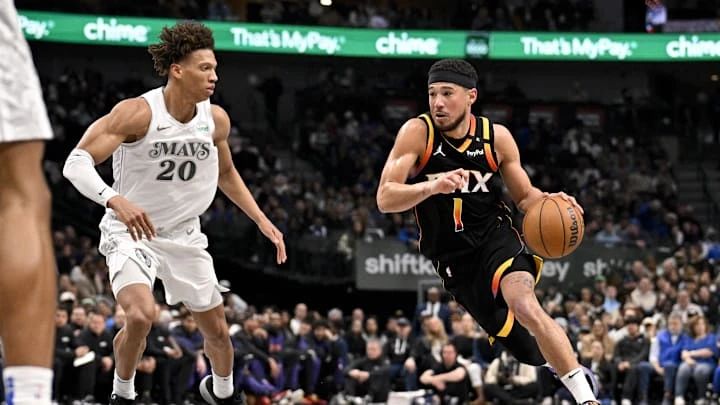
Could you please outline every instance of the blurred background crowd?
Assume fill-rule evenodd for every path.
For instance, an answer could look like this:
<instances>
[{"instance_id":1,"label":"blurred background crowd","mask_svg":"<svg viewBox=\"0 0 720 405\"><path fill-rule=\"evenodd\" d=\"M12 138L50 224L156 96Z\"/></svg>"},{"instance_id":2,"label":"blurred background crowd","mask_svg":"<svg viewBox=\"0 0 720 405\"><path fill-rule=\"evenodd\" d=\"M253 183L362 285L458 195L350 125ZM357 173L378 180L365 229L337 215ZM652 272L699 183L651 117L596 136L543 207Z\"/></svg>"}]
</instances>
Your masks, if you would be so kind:
<instances>
[{"instance_id":1,"label":"blurred background crowd","mask_svg":"<svg viewBox=\"0 0 720 405\"><path fill-rule=\"evenodd\" d=\"M357 243L393 239L414 250L419 236L411 213L383 215L376 209L375 194L379 175L400 123L426 109L425 73L431 61L406 61L334 59L320 62L303 57L219 54L221 82L213 101L227 108L233 120L231 143L234 161L264 211L287 237L290 263L282 268L272 265L272 251L250 220L221 195L201 219L223 284L232 289L225 302L235 348L236 381L255 403L342 404L439 399L442 403L566 404L572 399L546 369L521 365L499 345L489 345L487 334L438 288L420 288L420 299L409 293L359 293L353 286ZM716 77L700 83L687 81L687 67L554 66L473 61L481 75L476 113L488 115L512 130L531 180L543 190L573 193L585 209L585 244L593 249L627 249L633 258L625 266L611 265L572 290L553 283L542 284L536 293L548 312L566 329L581 361L599 375L604 403L631 404L658 403L716 403L720 388L718 338L720 334L720 247L715 196L720 176L712 157L720 143L720 92ZM56 138L48 144L45 167L53 193L53 225L59 284L54 396L59 403L103 403L111 387L113 371L112 339L125 320L110 291L105 260L97 253L97 223L104 210L80 196L61 174L62 163L89 123L106 112L121 98L137 95L162 82L150 76L149 58L141 50L32 44ZM645 30L645 8L624 5L625 26L608 23L607 11L591 0L448 1L441 8L433 2L334 2L331 8L314 1L200 0L132 2L81 0L59 2L21 0L17 8L86 13L370 28L567 31ZM142 403L174 404L197 403L196 385L209 370L196 324L186 308L165 306L162 288L158 284L156 318L135 379ZM667 2L667 14L687 18L716 16L717 1ZM430 376L445 372L457 377L452 383L439 384ZM598 115L599 122L581 118L578 107ZM110 182L111 169L108 161L97 169ZM146 69L140 74L124 65L134 60ZM586 274L585 268L571 268L569 272Z\"/></svg>"}]
</instances>

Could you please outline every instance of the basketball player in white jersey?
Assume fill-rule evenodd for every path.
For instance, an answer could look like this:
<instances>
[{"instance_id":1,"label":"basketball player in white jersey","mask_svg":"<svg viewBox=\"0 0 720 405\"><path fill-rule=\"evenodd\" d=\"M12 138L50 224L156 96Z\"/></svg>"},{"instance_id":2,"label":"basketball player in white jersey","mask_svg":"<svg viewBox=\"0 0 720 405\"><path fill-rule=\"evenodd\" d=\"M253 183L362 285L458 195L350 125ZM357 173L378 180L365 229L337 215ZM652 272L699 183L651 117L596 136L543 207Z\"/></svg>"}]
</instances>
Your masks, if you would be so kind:
<instances>
[{"instance_id":1,"label":"basketball player in white jersey","mask_svg":"<svg viewBox=\"0 0 720 405\"><path fill-rule=\"evenodd\" d=\"M192 311L204 338L204 353L209 357L213 373L201 381L200 392L204 400L213 405L242 403L239 393L233 393L233 352L224 313L221 291L210 256L206 251L207 239L200 229L199 216L211 205L218 187L257 224L259 228L277 247L277 263L285 263L286 255L282 234L261 211L233 164L228 143L230 120L225 110L209 101L218 80L212 31L201 23L183 22L162 30L159 43L149 46L157 73L168 78L167 85L118 103L109 114L92 123L66 161L64 174L83 195L108 208L100 224L101 236L99 250L106 256L113 293L127 315L126 325L114 340L116 369L110 404L132 404L136 395L133 382L137 363L143 351L155 309L152 286L156 277L162 280L169 304L183 303ZM114 185L109 187L93 167L113 155Z\"/></svg>"},{"instance_id":2,"label":"basketball player in white jersey","mask_svg":"<svg viewBox=\"0 0 720 405\"><path fill-rule=\"evenodd\" d=\"M42 163L45 144L52 134L30 50L19 27L17 12L11 0L0 0L0 333L5 351L5 367L3 375L8 405L46 404L51 404L52 364L55 332L54 319L56 299L56 274L50 228L50 195L44 176Z\"/></svg>"}]
</instances>

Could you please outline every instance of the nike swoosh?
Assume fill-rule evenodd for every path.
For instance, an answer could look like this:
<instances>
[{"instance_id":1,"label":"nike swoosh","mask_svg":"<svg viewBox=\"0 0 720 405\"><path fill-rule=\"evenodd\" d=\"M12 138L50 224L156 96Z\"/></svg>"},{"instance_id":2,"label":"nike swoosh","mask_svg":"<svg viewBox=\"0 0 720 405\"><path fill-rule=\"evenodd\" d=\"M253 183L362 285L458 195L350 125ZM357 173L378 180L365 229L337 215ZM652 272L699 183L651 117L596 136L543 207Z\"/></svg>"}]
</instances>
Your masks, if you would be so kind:
<instances>
[{"instance_id":1,"label":"nike swoosh","mask_svg":"<svg viewBox=\"0 0 720 405\"><path fill-rule=\"evenodd\" d=\"M98 193L101 197L103 193L107 188L106 186L102 191Z\"/></svg>"},{"instance_id":2,"label":"nike swoosh","mask_svg":"<svg viewBox=\"0 0 720 405\"><path fill-rule=\"evenodd\" d=\"M157 131L162 131L166 129L170 128L170 126L162 127L159 125L157 127Z\"/></svg>"},{"instance_id":3,"label":"nike swoosh","mask_svg":"<svg viewBox=\"0 0 720 405\"><path fill-rule=\"evenodd\" d=\"M580 373L581 371L579 370L577 371L573 374L568 377L570 379L574 377Z\"/></svg>"}]
</instances>

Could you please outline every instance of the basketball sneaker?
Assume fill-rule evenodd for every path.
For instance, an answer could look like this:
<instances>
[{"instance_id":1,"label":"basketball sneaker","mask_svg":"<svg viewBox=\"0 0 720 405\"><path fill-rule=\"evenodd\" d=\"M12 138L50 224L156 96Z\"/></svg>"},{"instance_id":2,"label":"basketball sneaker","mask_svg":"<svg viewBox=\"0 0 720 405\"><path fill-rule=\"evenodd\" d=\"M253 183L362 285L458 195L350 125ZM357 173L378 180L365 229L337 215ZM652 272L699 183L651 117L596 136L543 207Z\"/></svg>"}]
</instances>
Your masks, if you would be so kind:
<instances>
[{"instance_id":1,"label":"basketball sneaker","mask_svg":"<svg viewBox=\"0 0 720 405\"><path fill-rule=\"evenodd\" d=\"M135 400L127 399L119 396L113 393L110 397L109 401L109 405L133 405L137 402Z\"/></svg>"},{"instance_id":2,"label":"basketball sneaker","mask_svg":"<svg viewBox=\"0 0 720 405\"><path fill-rule=\"evenodd\" d=\"M219 398L214 394L213 390L212 375L208 375L200 382L199 389L201 396L209 405L244 405L245 403L243 396L241 392L237 392L233 395L227 398Z\"/></svg>"}]
</instances>

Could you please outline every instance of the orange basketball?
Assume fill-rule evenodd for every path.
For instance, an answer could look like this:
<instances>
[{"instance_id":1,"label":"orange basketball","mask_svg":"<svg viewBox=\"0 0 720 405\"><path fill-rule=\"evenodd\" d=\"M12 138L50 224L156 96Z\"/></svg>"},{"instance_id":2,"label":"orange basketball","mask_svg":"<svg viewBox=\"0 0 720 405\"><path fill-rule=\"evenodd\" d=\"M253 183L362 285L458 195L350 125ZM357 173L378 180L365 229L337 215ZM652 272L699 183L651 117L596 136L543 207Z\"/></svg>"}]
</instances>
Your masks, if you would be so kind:
<instances>
[{"instance_id":1,"label":"orange basketball","mask_svg":"<svg viewBox=\"0 0 720 405\"><path fill-rule=\"evenodd\" d=\"M570 254L579 246L583 238L585 227L582 215L572 204L559 197L550 197L542 199L533 205L526 213L522 226L525 241L528 247L541 257L550 258L559 258Z\"/></svg>"}]
</instances>

